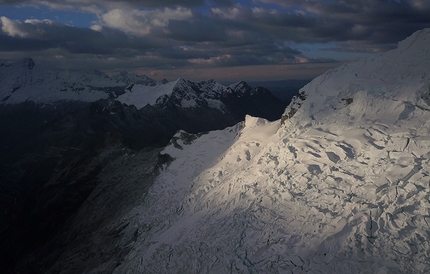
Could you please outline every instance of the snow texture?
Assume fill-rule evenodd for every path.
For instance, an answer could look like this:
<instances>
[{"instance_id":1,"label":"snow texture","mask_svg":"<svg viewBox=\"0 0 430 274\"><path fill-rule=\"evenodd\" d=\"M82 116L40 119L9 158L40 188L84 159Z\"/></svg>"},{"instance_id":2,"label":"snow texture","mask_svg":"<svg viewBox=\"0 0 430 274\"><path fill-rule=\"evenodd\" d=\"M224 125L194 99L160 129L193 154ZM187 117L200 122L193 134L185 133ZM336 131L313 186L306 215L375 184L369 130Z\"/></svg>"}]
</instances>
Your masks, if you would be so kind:
<instances>
[{"instance_id":1,"label":"snow texture","mask_svg":"<svg viewBox=\"0 0 430 274\"><path fill-rule=\"evenodd\" d=\"M162 153L171 155L175 160L158 177L143 202L117 222L131 222L140 231L130 252L116 269L115 273L394 273L429 273L430 245L430 175L430 100L430 28L414 34L399 44L398 49L329 71L302 88L301 93L287 109L282 121L269 122L263 119L247 116L246 121L236 126L195 136L179 131Z\"/></svg>"},{"instance_id":2,"label":"snow texture","mask_svg":"<svg viewBox=\"0 0 430 274\"><path fill-rule=\"evenodd\" d=\"M155 85L155 81L147 77L123 72L117 75L110 77L104 73L96 70L85 71L65 70L47 70L37 67L31 58L25 58L20 61L9 64L0 64L0 104L15 104L30 101L41 104L48 104L66 100L71 101L75 101L92 102L111 97L116 97L115 91L123 91L122 87L126 87L130 84L149 85Z\"/></svg>"},{"instance_id":3,"label":"snow texture","mask_svg":"<svg viewBox=\"0 0 430 274\"><path fill-rule=\"evenodd\" d=\"M158 98L163 95L170 95L177 82L178 81L173 81L165 84L161 84L153 86L141 85L134 85L131 90L120 96L116 99L120 102L129 105L134 105L138 109L142 108L148 104L151 105L155 105Z\"/></svg>"},{"instance_id":4,"label":"snow texture","mask_svg":"<svg viewBox=\"0 0 430 274\"><path fill-rule=\"evenodd\" d=\"M134 85L131 90L122 95L121 95L116 99L121 102L128 105L134 105L138 110L148 105L162 104L165 100L172 99L175 101L177 106L183 108L195 108L203 105L207 105L211 108L216 109L222 112L225 112L226 107L220 99L225 96L233 93L240 97L246 94L252 95L257 91L252 89L243 81L229 86L225 86L213 80L212 79L196 83L180 78L175 81L154 86L142 85Z\"/></svg>"},{"instance_id":5,"label":"snow texture","mask_svg":"<svg viewBox=\"0 0 430 274\"><path fill-rule=\"evenodd\" d=\"M148 105L162 104L169 99L173 99L178 107L185 108L193 108L205 106L224 112L226 107L220 98L234 92L239 96L246 94L252 95L254 91L243 82L228 86L222 85L213 80L203 81L196 83L179 78L175 81L157 83L152 79L142 75L129 74L124 71L110 77L102 72L98 71L46 70L38 68L30 57L22 60L11 64L0 64L0 105L21 103L27 101L32 101L39 104L49 104L61 101L74 101L93 102L103 99L113 98L127 105L134 105L138 110Z\"/></svg>"}]
</instances>

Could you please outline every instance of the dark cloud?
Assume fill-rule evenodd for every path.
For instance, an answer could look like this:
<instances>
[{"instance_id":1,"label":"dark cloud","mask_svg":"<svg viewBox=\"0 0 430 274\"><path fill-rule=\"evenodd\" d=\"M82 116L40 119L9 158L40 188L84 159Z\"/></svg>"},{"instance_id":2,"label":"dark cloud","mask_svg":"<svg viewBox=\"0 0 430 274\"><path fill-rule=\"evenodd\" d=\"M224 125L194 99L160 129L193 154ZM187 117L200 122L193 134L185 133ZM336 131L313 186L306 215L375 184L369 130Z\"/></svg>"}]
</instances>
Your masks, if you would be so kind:
<instances>
[{"instance_id":1,"label":"dark cloud","mask_svg":"<svg viewBox=\"0 0 430 274\"><path fill-rule=\"evenodd\" d=\"M219 54L219 51L215 51L210 49L202 49L198 47L184 47L179 46L175 47L164 48L158 49L153 52L153 55L158 57L158 58L179 60L202 59L208 59Z\"/></svg>"},{"instance_id":2,"label":"dark cloud","mask_svg":"<svg viewBox=\"0 0 430 274\"><path fill-rule=\"evenodd\" d=\"M66 6L69 4L79 4L80 1L82 5L89 4L94 4L113 3L121 5L122 4L128 4L137 7L145 7L149 8L158 7L173 7L177 6L190 7L196 7L201 6L205 4L205 0L183 0L179 1L175 0L109 0L89 1L81 0L83 1L51 0L0 0L0 4L14 5L23 3L35 5L48 5L46 6L61 5ZM221 0L223 2L227 2L222 0Z\"/></svg>"},{"instance_id":3,"label":"dark cloud","mask_svg":"<svg viewBox=\"0 0 430 274\"><path fill-rule=\"evenodd\" d=\"M62 66L103 68L109 70L117 68L143 68L166 69L210 67L225 67L259 65L276 65L306 63L330 63L336 61L323 55L319 57L307 57L300 49L300 44L331 43L319 51L359 53L385 51L417 30L430 26L430 2L426 0L346 0L323 1L317 0L253 0L236 2L231 0L187 0L183 1L165 0L98 0L91 2L81 0L83 11L97 13L98 19L91 28L80 28L45 20L14 21L2 16L0 36L0 56L16 56L20 52L25 56L39 56L40 60L48 60L49 65L59 61ZM77 8L78 0L45 0L0 0L0 5L24 3L60 9ZM49 57L54 55L62 58Z\"/></svg>"},{"instance_id":4,"label":"dark cloud","mask_svg":"<svg viewBox=\"0 0 430 274\"><path fill-rule=\"evenodd\" d=\"M303 12L304 15L301 21L290 17L292 15L286 14L293 20L289 21L299 24L295 26L301 28L298 34L291 36L298 42L344 41L352 40L361 41L366 41L374 47L374 43L380 43L382 48L388 43L394 43L405 38L415 31L430 26L430 3L426 0L352 0L346 1L340 0L326 1L310 0L306 1L296 0L264 0L264 2L277 4L290 9ZM284 25L288 29L291 25L289 22ZM275 20L274 24L279 21L274 17L271 21ZM293 30L287 30L290 35Z\"/></svg>"},{"instance_id":5,"label":"dark cloud","mask_svg":"<svg viewBox=\"0 0 430 274\"><path fill-rule=\"evenodd\" d=\"M201 6L205 4L205 0L183 0L179 1L175 0L118 0L106 0L104 1L115 2L121 2L133 4L133 5L141 7L162 7L173 6L194 7Z\"/></svg>"},{"instance_id":6,"label":"dark cloud","mask_svg":"<svg viewBox=\"0 0 430 274\"><path fill-rule=\"evenodd\" d=\"M207 1L207 4L211 4L212 1L213 3L213 5L216 6L223 6L230 7L234 5L234 3L232 1L228 0L215 0L211 1Z\"/></svg>"},{"instance_id":7,"label":"dark cloud","mask_svg":"<svg viewBox=\"0 0 430 274\"><path fill-rule=\"evenodd\" d=\"M46 41L35 39L10 37L10 36L2 34L0 34L0 51L8 52L13 51L38 51L43 50L57 46L51 41Z\"/></svg>"},{"instance_id":8,"label":"dark cloud","mask_svg":"<svg viewBox=\"0 0 430 274\"><path fill-rule=\"evenodd\" d=\"M226 30L225 26L222 24L218 24L212 20L203 19L203 20L182 21L176 20L170 20L168 27L168 32L165 36L179 41L200 42L219 41L227 39Z\"/></svg>"},{"instance_id":9,"label":"dark cloud","mask_svg":"<svg viewBox=\"0 0 430 274\"><path fill-rule=\"evenodd\" d=\"M168 46L168 43L164 40L148 37L136 37L130 36L121 31L105 27L98 31L87 28L80 28L48 21L31 21L31 23L24 23L9 20L11 25L10 35L1 34L0 38L0 49L3 51L15 51L19 50L26 51L34 51L61 48L73 53L110 54L121 53L120 49L135 50L141 53ZM1 27L5 26L4 21Z\"/></svg>"}]
</instances>

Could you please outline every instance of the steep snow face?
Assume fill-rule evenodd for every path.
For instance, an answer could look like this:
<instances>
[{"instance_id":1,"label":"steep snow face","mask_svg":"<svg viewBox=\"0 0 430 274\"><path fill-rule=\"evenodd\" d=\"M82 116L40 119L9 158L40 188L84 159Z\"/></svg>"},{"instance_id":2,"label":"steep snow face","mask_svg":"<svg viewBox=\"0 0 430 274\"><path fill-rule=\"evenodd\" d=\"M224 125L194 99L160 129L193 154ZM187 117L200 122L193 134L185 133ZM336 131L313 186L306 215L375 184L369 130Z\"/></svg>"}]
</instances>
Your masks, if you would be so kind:
<instances>
[{"instance_id":1,"label":"steep snow face","mask_svg":"<svg viewBox=\"0 0 430 274\"><path fill-rule=\"evenodd\" d=\"M212 79L208 80L199 82L198 85L201 90L202 90L210 96L210 97L215 98L218 96L227 92L230 92L228 88L225 86L217 82Z\"/></svg>"},{"instance_id":2,"label":"steep snow face","mask_svg":"<svg viewBox=\"0 0 430 274\"><path fill-rule=\"evenodd\" d=\"M180 107L185 108L192 108L200 106L204 104L204 99L199 95L200 91L195 88L195 83L184 79L178 79L175 86L169 99L173 101L174 104Z\"/></svg>"},{"instance_id":3,"label":"steep snow face","mask_svg":"<svg viewBox=\"0 0 430 274\"><path fill-rule=\"evenodd\" d=\"M52 71L39 69L31 58L26 58L18 62L9 65L3 64L0 67L0 94L1 104L14 104L26 101L32 101L38 103L50 103L65 100L74 100L88 102L94 101L110 97L107 93L94 88L107 86L111 79L108 76L98 71L90 71L86 72L78 71L60 70Z\"/></svg>"},{"instance_id":4,"label":"steep snow face","mask_svg":"<svg viewBox=\"0 0 430 274\"><path fill-rule=\"evenodd\" d=\"M65 100L91 102L115 96L118 91L122 92L125 87L131 84L154 86L157 83L149 77L122 72L111 77L102 72L95 70L82 71L74 70L47 70L39 69L31 58L26 58L20 61L10 64L0 64L0 96L1 104L14 104L26 101L32 101L38 103L51 103Z\"/></svg>"},{"instance_id":5,"label":"steep snow face","mask_svg":"<svg viewBox=\"0 0 430 274\"><path fill-rule=\"evenodd\" d=\"M430 227L430 124L430 110L427 105L429 89L429 58L428 45L430 30L423 30L399 44L399 49L330 71L311 82L287 109L283 122L268 122L259 118L247 117L245 122L234 127L197 136L179 132L164 151L175 159L159 176L143 202L112 227L116 227L121 223L128 223L139 231L132 250L116 269L115 273L135 272L156 273L331 273L429 273Z\"/></svg>"},{"instance_id":6,"label":"steep snow face","mask_svg":"<svg viewBox=\"0 0 430 274\"><path fill-rule=\"evenodd\" d=\"M154 86L140 85L134 85L129 91L124 94L119 96L117 100L128 105L134 105L138 109L140 109L147 105L164 104L167 100L171 99L176 101L178 107L186 108L198 106L198 102L202 100L193 88L194 83L180 78L175 81L165 83Z\"/></svg>"},{"instance_id":7,"label":"steep snow face","mask_svg":"<svg viewBox=\"0 0 430 274\"><path fill-rule=\"evenodd\" d=\"M151 86L138 84L132 86L131 90L127 90L125 94L120 95L117 99L119 102L129 105L134 105L138 109L140 109L147 105L155 105L158 98L164 95L169 95L171 93L177 82L178 81L173 81L168 83Z\"/></svg>"},{"instance_id":8,"label":"steep snow face","mask_svg":"<svg viewBox=\"0 0 430 274\"><path fill-rule=\"evenodd\" d=\"M133 105L140 109L147 105L153 105L157 104L162 105L168 102L182 108L193 108L201 106L208 106L211 108L224 112L226 107L220 99L232 94L234 94L239 97L246 95L253 95L257 92L244 82L240 82L236 84L228 86L225 86L211 79L212 80L203 81L196 83L180 78L178 80L154 86L142 85L135 85L124 94L119 96L117 100L128 105Z\"/></svg>"},{"instance_id":9,"label":"steep snow face","mask_svg":"<svg viewBox=\"0 0 430 274\"><path fill-rule=\"evenodd\" d=\"M412 117L419 124L426 124L426 120L419 121L422 112L430 109L430 74L428 73L430 66L430 28L415 33L410 37L400 43L397 49L350 64L346 64L336 69L331 70L320 76L304 87L300 91L303 98L296 97L293 103L286 110L284 116L287 130L300 128L322 124L342 124L346 126L350 123L362 122L388 124L396 126L402 126L407 125ZM289 116L297 111L297 115L289 120Z\"/></svg>"},{"instance_id":10,"label":"steep snow face","mask_svg":"<svg viewBox=\"0 0 430 274\"><path fill-rule=\"evenodd\" d=\"M242 95L246 93L247 92L251 92L252 94L252 90L251 87L247 85L244 81L240 81L240 82L230 85L229 88L236 92L238 91L242 93Z\"/></svg>"}]
</instances>

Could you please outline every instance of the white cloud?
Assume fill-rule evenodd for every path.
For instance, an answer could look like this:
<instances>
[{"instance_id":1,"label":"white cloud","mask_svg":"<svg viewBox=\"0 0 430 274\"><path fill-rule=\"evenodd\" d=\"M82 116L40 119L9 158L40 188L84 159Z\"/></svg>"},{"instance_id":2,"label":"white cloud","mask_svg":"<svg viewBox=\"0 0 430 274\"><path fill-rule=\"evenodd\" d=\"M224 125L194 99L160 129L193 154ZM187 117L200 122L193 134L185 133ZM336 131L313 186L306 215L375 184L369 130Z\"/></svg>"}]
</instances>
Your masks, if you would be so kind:
<instances>
[{"instance_id":1,"label":"white cloud","mask_svg":"<svg viewBox=\"0 0 430 274\"><path fill-rule=\"evenodd\" d=\"M19 21L12 20L4 16L0 17L0 18L2 25L2 31L6 34L13 37L19 36L20 37L24 37L28 36L28 33L23 30L22 29L22 23Z\"/></svg>"},{"instance_id":2,"label":"white cloud","mask_svg":"<svg viewBox=\"0 0 430 274\"><path fill-rule=\"evenodd\" d=\"M212 13L220 17L221 18L232 20L239 18L244 11L239 4L234 7L230 8L223 8L225 9L217 8L213 8L211 9Z\"/></svg>"},{"instance_id":3,"label":"white cloud","mask_svg":"<svg viewBox=\"0 0 430 274\"><path fill-rule=\"evenodd\" d=\"M90 28L95 31L101 31L102 30L102 26L100 25L95 24L97 25L92 25Z\"/></svg>"},{"instance_id":4,"label":"white cloud","mask_svg":"<svg viewBox=\"0 0 430 274\"><path fill-rule=\"evenodd\" d=\"M17 20L12 20L4 16L0 18L2 25L1 29L4 33L10 36L15 37L32 37L46 33L42 25L52 25L56 23L52 20L46 19L41 20L37 19L27 19L22 22Z\"/></svg>"},{"instance_id":5,"label":"white cloud","mask_svg":"<svg viewBox=\"0 0 430 274\"><path fill-rule=\"evenodd\" d=\"M277 10L273 9L268 9L257 7L253 7L252 10L253 15L257 16L257 17L261 16L274 15L279 15L279 12Z\"/></svg>"},{"instance_id":6,"label":"white cloud","mask_svg":"<svg viewBox=\"0 0 430 274\"><path fill-rule=\"evenodd\" d=\"M79 10L96 14L99 14L106 10L110 6L110 2L98 1L76 0L53 1L45 0L34 0L28 5L33 5L37 7L45 6L53 10Z\"/></svg>"},{"instance_id":7,"label":"white cloud","mask_svg":"<svg viewBox=\"0 0 430 274\"><path fill-rule=\"evenodd\" d=\"M46 19L41 20L37 19L26 19L24 22L24 23L36 25L37 24L48 24L50 25L54 23L52 20Z\"/></svg>"},{"instance_id":8,"label":"white cloud","mask_svg":"<svg viewBox=\"0 0 430 274\"><path fill-rule=\"evenodd\" d=\"M423 10L428 9L430 8L430 2L427 0L412 0L412 4L415 8L421 10L419 9Z\"/></svg>"},{"instance_id":9,"label":"white cloud","mask_svg":"<svg viewBox=\"0 0 430 274\"><path fill-rule=\"evenodd\" d=\"M115 9L101 15L101 22L93 26L93 28L99 28L97 25L100 25L118 29L134 35L148 35L153 28L164 28L168 26L170 20L186 20L192 18L192 12L190 9L177 7L179 8L173 9L167 8L160 10L161 9L151 10Z\"/></svg>"}]
</instances>

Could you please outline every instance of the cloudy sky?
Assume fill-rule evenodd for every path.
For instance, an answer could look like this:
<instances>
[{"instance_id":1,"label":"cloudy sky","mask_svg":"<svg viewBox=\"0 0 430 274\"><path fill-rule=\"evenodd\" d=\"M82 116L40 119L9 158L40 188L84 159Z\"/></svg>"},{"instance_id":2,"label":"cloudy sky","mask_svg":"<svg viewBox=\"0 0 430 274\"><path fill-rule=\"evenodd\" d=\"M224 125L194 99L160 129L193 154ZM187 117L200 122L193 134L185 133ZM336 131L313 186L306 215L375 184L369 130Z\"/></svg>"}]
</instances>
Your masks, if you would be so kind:
<instances>
[{"instance_id":1,"label":"cloudy sky","mask_svg":"<svg viewBox=\"0 0 430 274\"><path fill-rule=\"evenodd\" d=\"M214 79L230 83L237 80L273 80L299 78L311 78L340 63L393 48L400 41L419 29L430 27L430 0L185 0L181 1L167 0L0 0L0 62L18 60L24 57L32 57L38 66L78 69L83 68L97 69L112 73L122 70L144 74L156 79L166 78L172 80L180 77L192 80Z\"/></svg>"}]
</instances>

